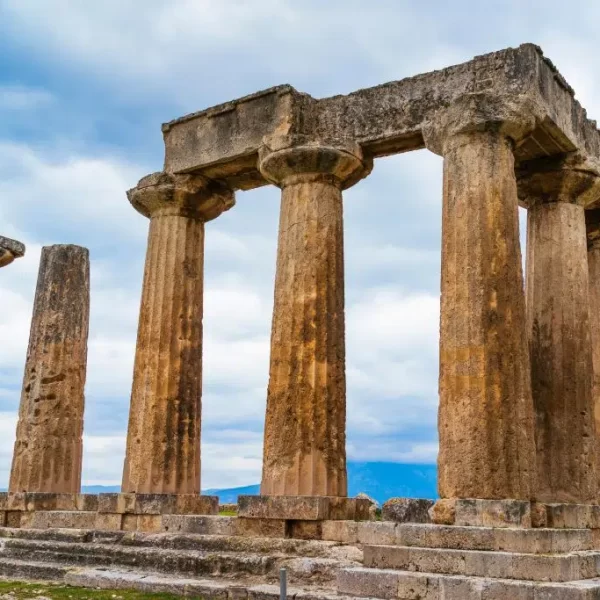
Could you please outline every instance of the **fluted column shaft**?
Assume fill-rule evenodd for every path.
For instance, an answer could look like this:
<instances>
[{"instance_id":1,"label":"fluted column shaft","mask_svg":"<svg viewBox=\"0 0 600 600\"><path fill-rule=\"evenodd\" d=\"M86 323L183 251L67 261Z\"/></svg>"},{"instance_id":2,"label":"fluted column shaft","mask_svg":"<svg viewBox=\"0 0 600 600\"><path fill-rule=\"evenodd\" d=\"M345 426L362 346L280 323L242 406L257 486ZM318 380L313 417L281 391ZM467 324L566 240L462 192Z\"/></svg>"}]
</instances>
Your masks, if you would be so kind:
<instances>
[{"instance_id":1,"label":"fluted column shaft","mask_svg":"<svg viewBox=\"0 0 600 600\"><path fill-rule=\"evenodd\" d=\"M533 433L533 416L525 320L525 308L519 237L517 193L511 140L500 131L491 129L454 135L444 143L441 300L440 332L439 491L441 497L529 499L535 472Z\"/></svg>"},{"instance_id":2,"label":"fluted column shaft","mask_svg":"<svg viewBox=\"0 0 600 600\"><path fill-rule=\"evenodd\" d=\"M596 481L600 478L600 209L585 211L588 240L587 247L588 280L589 290L589 313L590 333L592 349L592 397L595 431L594 439L595 443L594 449L595 453Z\"/></svg>"},{"instance_id":3,"label":"fluted column shaft","mask_svg":"<svg viewBox=\"0 0 600 600\"><path fill-rule=\"evenodd\" d=\"M262 157L261 170L282 188L281 208L271 345L270 375L268 388L261 495L347 496L346 456L346 430L343 223L342 186L349 174L364 169L360 156L329 148L298 148Z\"/></svg>"},{"instance_id":4,"label":"fluted column shaft","mask_svg":"<svg viewBox=\"0 0 600 600\"><path fill-rule=\"evenodd\" d=\"M530 207L528 211L527 262L527 310L532 378L532 388L536 419L536 435L538 478L537 499L541 501L587 503L596 498L595 467L594 413L592 399L592 354L589 319L587 250L584 211L582 207L564 202L551 202Z\"/></svg>"},{"instance_id":5,"label":"fluted column shaft","mask_svg":"<svg viewBox=\"0 0 600 600\"><path fill-rule=\"evenodd\" d=\"M600 451L600 445L598 439L600 432L600 239L596 239L589 245L587 258L588 262L590 315L590 328L592 347L593 376L592 381L592 391L596 437L597 453ZM597 459L596 469L597 477L600 476L600 455Z\"/></svg>"},{"instance_id":6,"label":"fluted column shaft","mask_svg":"<svg viewBox=\"0 0 600 600\"><path fill-rule=\"evenodd\" d=\"M160 174L143 180L129 194L131 202L141 212L151 217L142 294L122 491L126 492L191 494L200 492L200 448L203 292L204 222L233 205L233 196L225 190L210 191L203 180L183 176L179 178ZM207 204L214 208L216 202L217 210L207 211Z\"/></svg>"},{"instance_id":7,"label":"fluted column shaft","mask_svg":"<svg viewBox=\"0 0 600 600\"><path fill-rule=\"evenodd\" d=\"M89 257L87 248L69 245L55 245L42 249L24 377L9 488L11 492L79 493L81 480L83 419L89 320Z\"/></svg>"}]
</instances>

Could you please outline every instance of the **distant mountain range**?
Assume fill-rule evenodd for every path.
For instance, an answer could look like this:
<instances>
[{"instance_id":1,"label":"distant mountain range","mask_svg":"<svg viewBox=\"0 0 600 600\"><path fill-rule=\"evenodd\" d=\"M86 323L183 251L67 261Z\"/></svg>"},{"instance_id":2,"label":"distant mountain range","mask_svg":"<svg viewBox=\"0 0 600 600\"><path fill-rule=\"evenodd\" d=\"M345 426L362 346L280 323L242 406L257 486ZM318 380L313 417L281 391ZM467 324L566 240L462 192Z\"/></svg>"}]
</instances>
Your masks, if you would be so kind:
<instances>
[{"instance_id":1,"label":"distant mountain range","mask_svg":"<svg viewBox=\"0 0 600 600\"><path fill-rule=\"evenodd\" d=\"M392 497L407 497L437 499L437 465L410 464L382 462L348 462L348 494L351 498L362 492L377 500L380 504ZM221 503L236 503L238 495L254 495L259 493L259 484L241 487L224 489L211 489L203 490L203 494L217 495ZM120 492L120 486L83 486L82 491L87 493Z\"/></svg>"}]
</instances>

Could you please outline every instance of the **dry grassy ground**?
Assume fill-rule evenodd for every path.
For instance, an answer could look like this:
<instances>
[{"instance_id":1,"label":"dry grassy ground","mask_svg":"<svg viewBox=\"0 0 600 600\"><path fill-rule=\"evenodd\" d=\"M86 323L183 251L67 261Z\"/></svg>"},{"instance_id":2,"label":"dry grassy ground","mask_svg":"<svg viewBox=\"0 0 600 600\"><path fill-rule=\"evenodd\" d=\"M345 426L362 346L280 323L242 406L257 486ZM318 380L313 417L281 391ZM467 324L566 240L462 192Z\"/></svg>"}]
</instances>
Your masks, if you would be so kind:
<instances>
[{"instance_id":1,"label":"dry grassy ground","mask_svg":"<svg viewBox=\"0 0 600 600\"><path fill-rule=\"evenodd\" d=\"M0 581L0 600L180 600L180 597L168 594L155 594L118 590L97 590L72 587L58 584L38 583L27 583L8 581Z\"/></svg>"}]
</instances>

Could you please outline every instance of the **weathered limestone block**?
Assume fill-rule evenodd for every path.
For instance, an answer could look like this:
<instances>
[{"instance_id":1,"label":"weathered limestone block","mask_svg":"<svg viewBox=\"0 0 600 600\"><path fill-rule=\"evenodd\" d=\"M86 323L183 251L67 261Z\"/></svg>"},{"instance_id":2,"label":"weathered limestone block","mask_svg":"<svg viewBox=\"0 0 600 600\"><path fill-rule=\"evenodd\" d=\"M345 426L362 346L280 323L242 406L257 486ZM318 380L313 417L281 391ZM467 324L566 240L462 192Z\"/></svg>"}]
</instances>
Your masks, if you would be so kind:
<instances>
[{"instance_id":1,"label":"weathered limestone block","mask_svg":"<svg viewBox=\"0 0 600 600\"><path fill-rule=\"evenodd\" d=\"M89 256L87 248L71 245L54 245L42 249L25 370L9 488L11 492L79 493L80 489L82 454L82 439L89 317Z\"/></svg>"},{"instance_id":2,"label":"weathered limestone block","mask_svg":"<svg viewBox=\"0 0 600 600\"><path fill-rule=\"evenodd\" d=\"M535 126L535 119L528 111L529 107L480 94L471 94L439 113L424 132L427 147L444 157L440 336L439 493L442 498L502 498L529 499L535 482L535 457L533 416L518 219L517 190L514 171L513 144Z\"/></svg>"},{"instance_id":3,"label":"weathered limestone block","mask_svg":"<svg viewBox=\"0 0 600 600\"><path fill-rule=\"evenodd\" d=\"M370 503L368 499L318 496L264 496L240 495L238 499L238 517L252 519L272 519L304 521L337 520L368 520Z\"/></svg>"},{"instance_id":4,"label":"weathered limestone block","mask_svg":"<svg viewBox=\"0 0 600 600\"><path fill-rule=\"evenodd\" d=\"M528 208L527 255L527 326L529 337L533 402L536 415L536 436L538 484L535 498L542 502L592 503L597 495L596 468L596 443L592 386L592 349L590 331L586 229L583 206L600 197L600 177L585 169L578 155L565 158L536 160L521 166L517 173L520 199Z\"/></svg>"},{"instance_id":5,"label":"weathered limestone block","mask_svg":"<svg viewBox=\"0 0 600 600\"><path fill-rule=\"evenodd\" d=\"M98 513L115 513L144 515L175 514L218 515L218 497L194 494L141 494L103 493L98 496Z\"/></svg>"},{"instance_id":6,"label":"weathered limestone block","mask_svg":"<svg viewBox=\"0 0 600 600\"><path fill-rule=\"evenodd\" d=\"M0 267L4 267L11 263L17 258L24 256L25 252L25 248L24 244L6 237L0 236Z\"/></svg>"},{"instance_id":7,"label":"weathered limestone block","mask_svg":"<svg viewBox=\"0 0 600 600\"><path fill-rule=\"evenodd\" d=\"M174 176L163 173L155 173L144 178L127 195L134 208L150 219L150 225L139 322L122 490L126 493L198 494L200 490L200 453L204 224L234 205L233 193L221 184L191 175Z\"/></svg>"},{"instance_id":8,"label":"weathered limestone block","mask_svg":"<svg viewBox=\"0 0 600 600\"><path fill-rule=\"evenodd\" d=\"M431 523L431 518L428 511L434 506L434 501L426 499L402 498L392 498L383 503L382 514L383 521L392 521L400 523L405 523L409 522L418 523Z\"/></svg>"},{"instance_id":9,"label":"weathered limestone block","mask_svg":"<svg viewBox=\"0 0 600 600\"><path fill-rule=\"evenodd\" d=\"M347 495L345 436L346 413L344 301L343 222L342 190L369 171L358 148L335 148L313 145L282 147L278 140L272 140L261 151L260 169L264 176L282 189L271 347L270 372L267 401L261 495L342 496Z\"/></svg>"},{"instance_id":10,"label":"weathered limestone block","mask_svg":"<svg viewBox=\"0 0 600 600\"><path fill-rule=\"evenodd\" d=\"M523 527L528 528L532 526L531 517L531 505L530 501L504 500L458 499L455 505L455 519L454 524L458 526L491 527L499 528L508 527Z\"/></svg>"}]
</instances>

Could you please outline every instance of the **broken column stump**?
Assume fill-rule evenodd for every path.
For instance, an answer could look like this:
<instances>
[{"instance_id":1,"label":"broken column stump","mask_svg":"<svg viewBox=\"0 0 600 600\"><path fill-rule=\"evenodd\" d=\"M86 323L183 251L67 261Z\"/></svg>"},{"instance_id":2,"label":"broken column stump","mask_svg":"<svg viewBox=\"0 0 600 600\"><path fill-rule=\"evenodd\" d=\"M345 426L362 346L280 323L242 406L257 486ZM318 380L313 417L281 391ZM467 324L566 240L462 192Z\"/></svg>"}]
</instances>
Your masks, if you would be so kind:
<instances>
[{"instance_id":1,"label":"broken column stump","mask_svg":"<svg viewBox=\"0 0 600 600\"><path fill-rule=\"evenodd\" d=\"M81 473L83 420L89 320L89 254L86 248L73 245L54 245L42 249L23 384L9 489L14 492L78 493L80 489Z\"/></svg>"}]
</instances>

